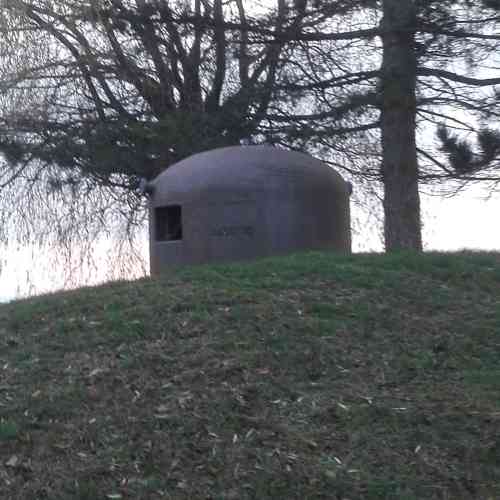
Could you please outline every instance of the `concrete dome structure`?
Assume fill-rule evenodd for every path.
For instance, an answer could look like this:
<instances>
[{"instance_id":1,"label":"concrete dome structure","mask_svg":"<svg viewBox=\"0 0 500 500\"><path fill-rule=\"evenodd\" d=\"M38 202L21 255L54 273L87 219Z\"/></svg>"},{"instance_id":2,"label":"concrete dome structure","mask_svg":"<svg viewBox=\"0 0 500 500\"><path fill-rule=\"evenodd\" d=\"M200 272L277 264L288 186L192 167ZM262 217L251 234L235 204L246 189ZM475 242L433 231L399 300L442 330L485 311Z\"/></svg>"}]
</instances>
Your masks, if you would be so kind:
<instances>
[{"instance_id":1,"label":"concrete dome structure","mask_svg":"<svg viewBox=\"0 0 500 500\"><path fill-rule=\"evenodd\" d=\"M332 168L310 156L269 146L236 146L218 149L194 155L171 166L148 185L150 196L150 241L151 275L158 275L164 268L187 264L243 260L264 256L284 254L303 249L330 249L345 253L351 251L350 214L349 208L350 186Z\"/></svg>"}]
</instances>

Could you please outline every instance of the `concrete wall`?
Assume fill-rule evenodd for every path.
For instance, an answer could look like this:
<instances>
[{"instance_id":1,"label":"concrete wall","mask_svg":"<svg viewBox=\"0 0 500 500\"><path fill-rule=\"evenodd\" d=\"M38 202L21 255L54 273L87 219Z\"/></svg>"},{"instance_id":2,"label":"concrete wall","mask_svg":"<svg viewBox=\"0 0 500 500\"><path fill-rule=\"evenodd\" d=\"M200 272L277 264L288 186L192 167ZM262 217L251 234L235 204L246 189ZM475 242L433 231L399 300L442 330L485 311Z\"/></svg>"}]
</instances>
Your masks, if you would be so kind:
<instances>
[{"instance_id":1,"label":"concrete wall","mask_svg":"<svg viewBox=\"0 0 500 500\"><path fill-rule=\"evenodd\" d=\"M242 260L271 255L283 254L303 249L330 249L342 252L351 252L351 242L349 204L350 188L337 172L311 156L267 146L236 146L197 154L170 167L151 183L152 192L150 200L150 240L151 274L155 275L168 267L188 264Z\"/></svg>"}]
</instances>

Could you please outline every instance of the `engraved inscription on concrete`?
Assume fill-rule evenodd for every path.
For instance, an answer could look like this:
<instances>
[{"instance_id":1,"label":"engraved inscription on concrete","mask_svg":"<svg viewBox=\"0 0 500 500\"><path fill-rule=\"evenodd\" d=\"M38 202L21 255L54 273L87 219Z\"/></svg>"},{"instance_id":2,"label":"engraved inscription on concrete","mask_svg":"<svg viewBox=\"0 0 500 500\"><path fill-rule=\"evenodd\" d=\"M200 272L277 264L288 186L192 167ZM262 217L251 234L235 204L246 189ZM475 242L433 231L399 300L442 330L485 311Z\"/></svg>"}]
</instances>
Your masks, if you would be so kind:
<instances>
[{"instance_id":1,"label":"engraved inscription on concrete","mask_svg":"<svg viewBox=\"0 0 500 500\"><path fill-rule=\"evenodd\" d=\"M221 226L217 227L213 227L210 233L211 236L216 237L232 237L236 238L241 237L253 237L255 233L255 228L251 226Z\"/></svg>"}]
</instances>

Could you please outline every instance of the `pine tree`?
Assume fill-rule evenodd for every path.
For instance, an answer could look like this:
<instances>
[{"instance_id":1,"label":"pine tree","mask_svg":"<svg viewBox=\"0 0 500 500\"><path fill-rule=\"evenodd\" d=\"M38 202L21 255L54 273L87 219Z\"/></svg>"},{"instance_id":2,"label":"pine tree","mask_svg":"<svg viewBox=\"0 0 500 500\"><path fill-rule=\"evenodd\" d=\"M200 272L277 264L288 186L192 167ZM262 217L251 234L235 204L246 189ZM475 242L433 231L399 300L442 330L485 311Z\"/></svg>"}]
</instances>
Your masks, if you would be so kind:
<instances>
[{"instance_id":1,"label":"pine tree","mask_svg":"<svg viewBox=\"0 0 500 500\"><path fill-rule=\"evenodd\" d=\"M299 126L315 130L316 135L307 137L333 156L344 156L343 166L354 175L382 181L384 191L385 241L387 250L422 249L419 192L419 183L451 179L472 180L500 180L499 165L500 137L498 126L500 111L500 95L494 86L500 84L500 71L495 60L500 40L500 3L496 0L361 0L331 2L311 1L305 10L308 14L300 26L300 34L289 34L305 46L303 60L307 60L307 70L293 75L286 85L314 104L314 111L299 121ZM463 136L477 133L478 147L476 152ZM440 141L440 148L434 147L426 137L431 131ZM366 151L366 162L359 161L358 151ZM344 57L339 65L339 54L343 51Z\"/></svg>"}]
</instances>

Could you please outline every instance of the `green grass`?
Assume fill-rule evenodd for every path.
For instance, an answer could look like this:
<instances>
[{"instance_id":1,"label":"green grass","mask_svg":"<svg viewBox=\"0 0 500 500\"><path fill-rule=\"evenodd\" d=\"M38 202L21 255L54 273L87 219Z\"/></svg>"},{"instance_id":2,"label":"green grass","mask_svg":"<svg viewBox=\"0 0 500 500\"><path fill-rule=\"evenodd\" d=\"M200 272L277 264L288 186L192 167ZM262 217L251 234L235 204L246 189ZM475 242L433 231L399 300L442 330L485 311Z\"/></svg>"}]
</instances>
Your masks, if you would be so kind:
<instances>
[{"instance_id":1,"label":"green grass","mask_svg":"<svg viewBox=\"0 0 500 500\"><path fill-rule=\"evenodd\" d=\"M307 253L246 264L184 268L159 280L141 280L39 297L0 306L0 498L5 499L277 499L500 499L500 255L492 253L361 255L344 257L323 253Z\"/></svg>"},{"instance_id":2,"label":"green grass","mask_svg":"<svg viewBox=\"0 0 500 500\"><path fill-rule=\"evenodd\" d=\"M0 442L9 440L17 438L18 433L18 427L14 422L10 421L6 421L2 419L0 422Z\"/></svg>"}]
</instances>

